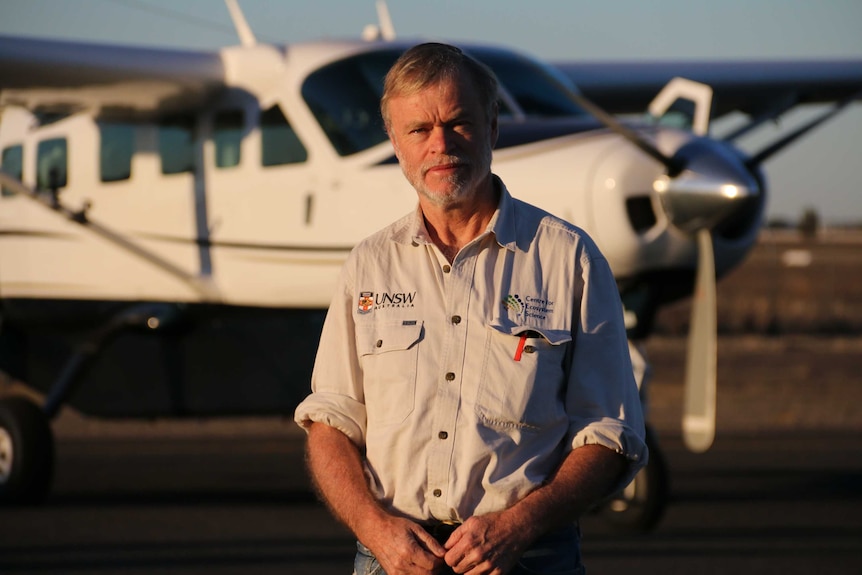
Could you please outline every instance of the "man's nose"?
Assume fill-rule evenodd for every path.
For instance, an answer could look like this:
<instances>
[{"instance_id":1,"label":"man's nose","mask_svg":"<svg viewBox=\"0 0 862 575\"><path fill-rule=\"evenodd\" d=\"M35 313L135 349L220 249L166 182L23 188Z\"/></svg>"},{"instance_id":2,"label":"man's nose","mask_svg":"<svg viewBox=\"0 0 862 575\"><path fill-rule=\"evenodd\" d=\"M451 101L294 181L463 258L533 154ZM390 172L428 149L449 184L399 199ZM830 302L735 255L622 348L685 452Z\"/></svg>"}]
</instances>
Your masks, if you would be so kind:
<instances>
[{"instance_id":1,"label":"man's nose","mask_svg":"<svg viewBox=\"0 0 862 575\"><path fill-rule=\"evenodd\" d=\"M454 140L453 137L453 133L445 127L441 126L437 126L432 129L431 136L431 146L432 152L440 154L447 153L452 149Z\"/></svg>"}]
</instances>

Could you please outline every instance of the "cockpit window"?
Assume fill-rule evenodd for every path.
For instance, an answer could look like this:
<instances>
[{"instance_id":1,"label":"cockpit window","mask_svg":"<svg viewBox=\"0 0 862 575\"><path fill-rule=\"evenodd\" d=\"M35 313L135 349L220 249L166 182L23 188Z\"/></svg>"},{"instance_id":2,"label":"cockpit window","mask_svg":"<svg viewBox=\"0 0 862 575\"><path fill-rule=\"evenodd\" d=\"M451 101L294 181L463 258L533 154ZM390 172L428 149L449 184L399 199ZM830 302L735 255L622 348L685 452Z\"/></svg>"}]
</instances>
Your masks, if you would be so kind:
<instances>
[{"instance_id":1,"label":"cockpit window","mask_svg":"<svg viewBox=\"0 0 862 575\"><path fill-rule=\"evenodd\" d=\"M500 82L516 101L522 112L529 117L562 117L581 116L586 113L570 99L567 92L570 88L550 70L540 64L520 55L499 51L478 49L469 51L472 55L492 69Z\"/></svg>"},{"instance_id":2,"label":"cockpit window","mask_svg":"<svg viewBox=\"0 0 862 575\"><path fill-rule=\"evenodd\" d=\"M379 104L384 76L399 55L398 51L382 51L363 54L345 59L322 68L309 76L302 86L302 95L314 115L339 155L346 156L370 148L387 140L379 110Z\"/></svg>"},{"instance_id":3,"label":"cockpit window","mask_svg":"<svg viewBox=\"0 0 862 575\"><path fill-rule=\"evenodd\" d=\"M345 156L359 152L379 144L387 139L379 112L379 104L385 75L402 50L390 49L356 55L323 67L310 75L302 85L302 96L338 153ZM472 55L487 65L494 71L505 90L512 96L520 110L512 110L500 99L500 117L514 116L518 113L533 117L567 117L584 115L583 111L570 99L567 92L570 88L549 69L525 57L500 50L470 50Z\"/></svg>"}]
</instances>

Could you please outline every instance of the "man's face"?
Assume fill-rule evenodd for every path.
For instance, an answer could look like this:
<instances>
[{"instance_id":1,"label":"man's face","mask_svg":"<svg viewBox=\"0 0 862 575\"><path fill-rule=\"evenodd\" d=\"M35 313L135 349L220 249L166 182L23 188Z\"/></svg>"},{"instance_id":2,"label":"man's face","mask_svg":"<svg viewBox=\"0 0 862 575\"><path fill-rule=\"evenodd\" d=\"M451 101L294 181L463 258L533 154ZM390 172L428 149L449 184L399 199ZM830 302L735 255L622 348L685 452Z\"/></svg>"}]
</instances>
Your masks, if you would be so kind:
<instances>
[{"instance_id":1,"label":"man's face","mask_svg":"<svg viewBox=\"0 0 862 575\"><path fill-rule=\"evenodd\" d=\"M389 134L402 169L407 179L420 195L435 205L442 207L455 205L473 197L479 186L490 174L492 151L497 132L496 117L488 121L472 82L462 75L461 79L445 80L416 93L392 98L388 103Z\"/></svg>"}]
</instances>

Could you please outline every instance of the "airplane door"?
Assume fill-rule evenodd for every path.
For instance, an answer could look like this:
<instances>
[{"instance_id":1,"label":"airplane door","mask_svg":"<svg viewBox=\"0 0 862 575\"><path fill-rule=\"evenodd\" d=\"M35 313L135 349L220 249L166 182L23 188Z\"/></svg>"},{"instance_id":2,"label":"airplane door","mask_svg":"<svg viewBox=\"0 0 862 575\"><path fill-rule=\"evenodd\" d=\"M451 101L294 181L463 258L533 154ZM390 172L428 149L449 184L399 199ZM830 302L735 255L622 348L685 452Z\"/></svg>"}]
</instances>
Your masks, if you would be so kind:
<instances>
[{"instance_id":1,"label":"airplane door","mask_svg":"<svg viewBox=\"0 0 862 575\"><path fill-rule=\"evenodd\" d=\"M327 269L328 254L315 252L316 243L313 222L315 180L308 161L309 153L280 107L276 105L261 107L258 100L248 92L233 89L205 117L202 125L205 135L202 148L206 211L205 222L199 225L200 237L211 247L213 276L223 297L234 303L258 305L294 305L298 299L308 305L309 294L320 293L320 258Z\"/></svg>"}]
</instances>

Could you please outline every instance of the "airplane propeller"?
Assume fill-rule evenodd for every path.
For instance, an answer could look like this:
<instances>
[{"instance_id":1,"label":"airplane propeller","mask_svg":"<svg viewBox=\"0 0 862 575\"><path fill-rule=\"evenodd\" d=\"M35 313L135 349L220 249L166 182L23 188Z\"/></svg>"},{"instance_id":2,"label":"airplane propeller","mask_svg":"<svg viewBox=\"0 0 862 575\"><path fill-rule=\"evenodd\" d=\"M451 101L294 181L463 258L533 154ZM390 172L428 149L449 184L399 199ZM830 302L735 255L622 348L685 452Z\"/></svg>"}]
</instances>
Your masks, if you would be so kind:
<instances>
[{"instance_id":1,"label":"airplane propeller","mask_svg":"<svg viewBox=\"0 0 862 575\"><path fill-rule=\"evenodd\" d=\"M697 266L687 345L684 410L682 422L684 443L692 452L704 452L712 445L715 434L717 364L717 310L715 261L712 232L715 228L738 212L739 208L761 193L760 187L751 172L751 168L710 139L697 137L682 146L671 156L664 153L650 140L631 129L580 94L573 93L574 101L610 129L621 136L665 167L665 172L653 184L671 224L694 237L697 245ZM694 101L697 109L694 116L701 117L694 132L704 137L708 129L708 113L712 95L711 89L705 85L677 79L658 95L649 110L655 115L660 115L680 97Z\"/></svg>"}]
</instances>

